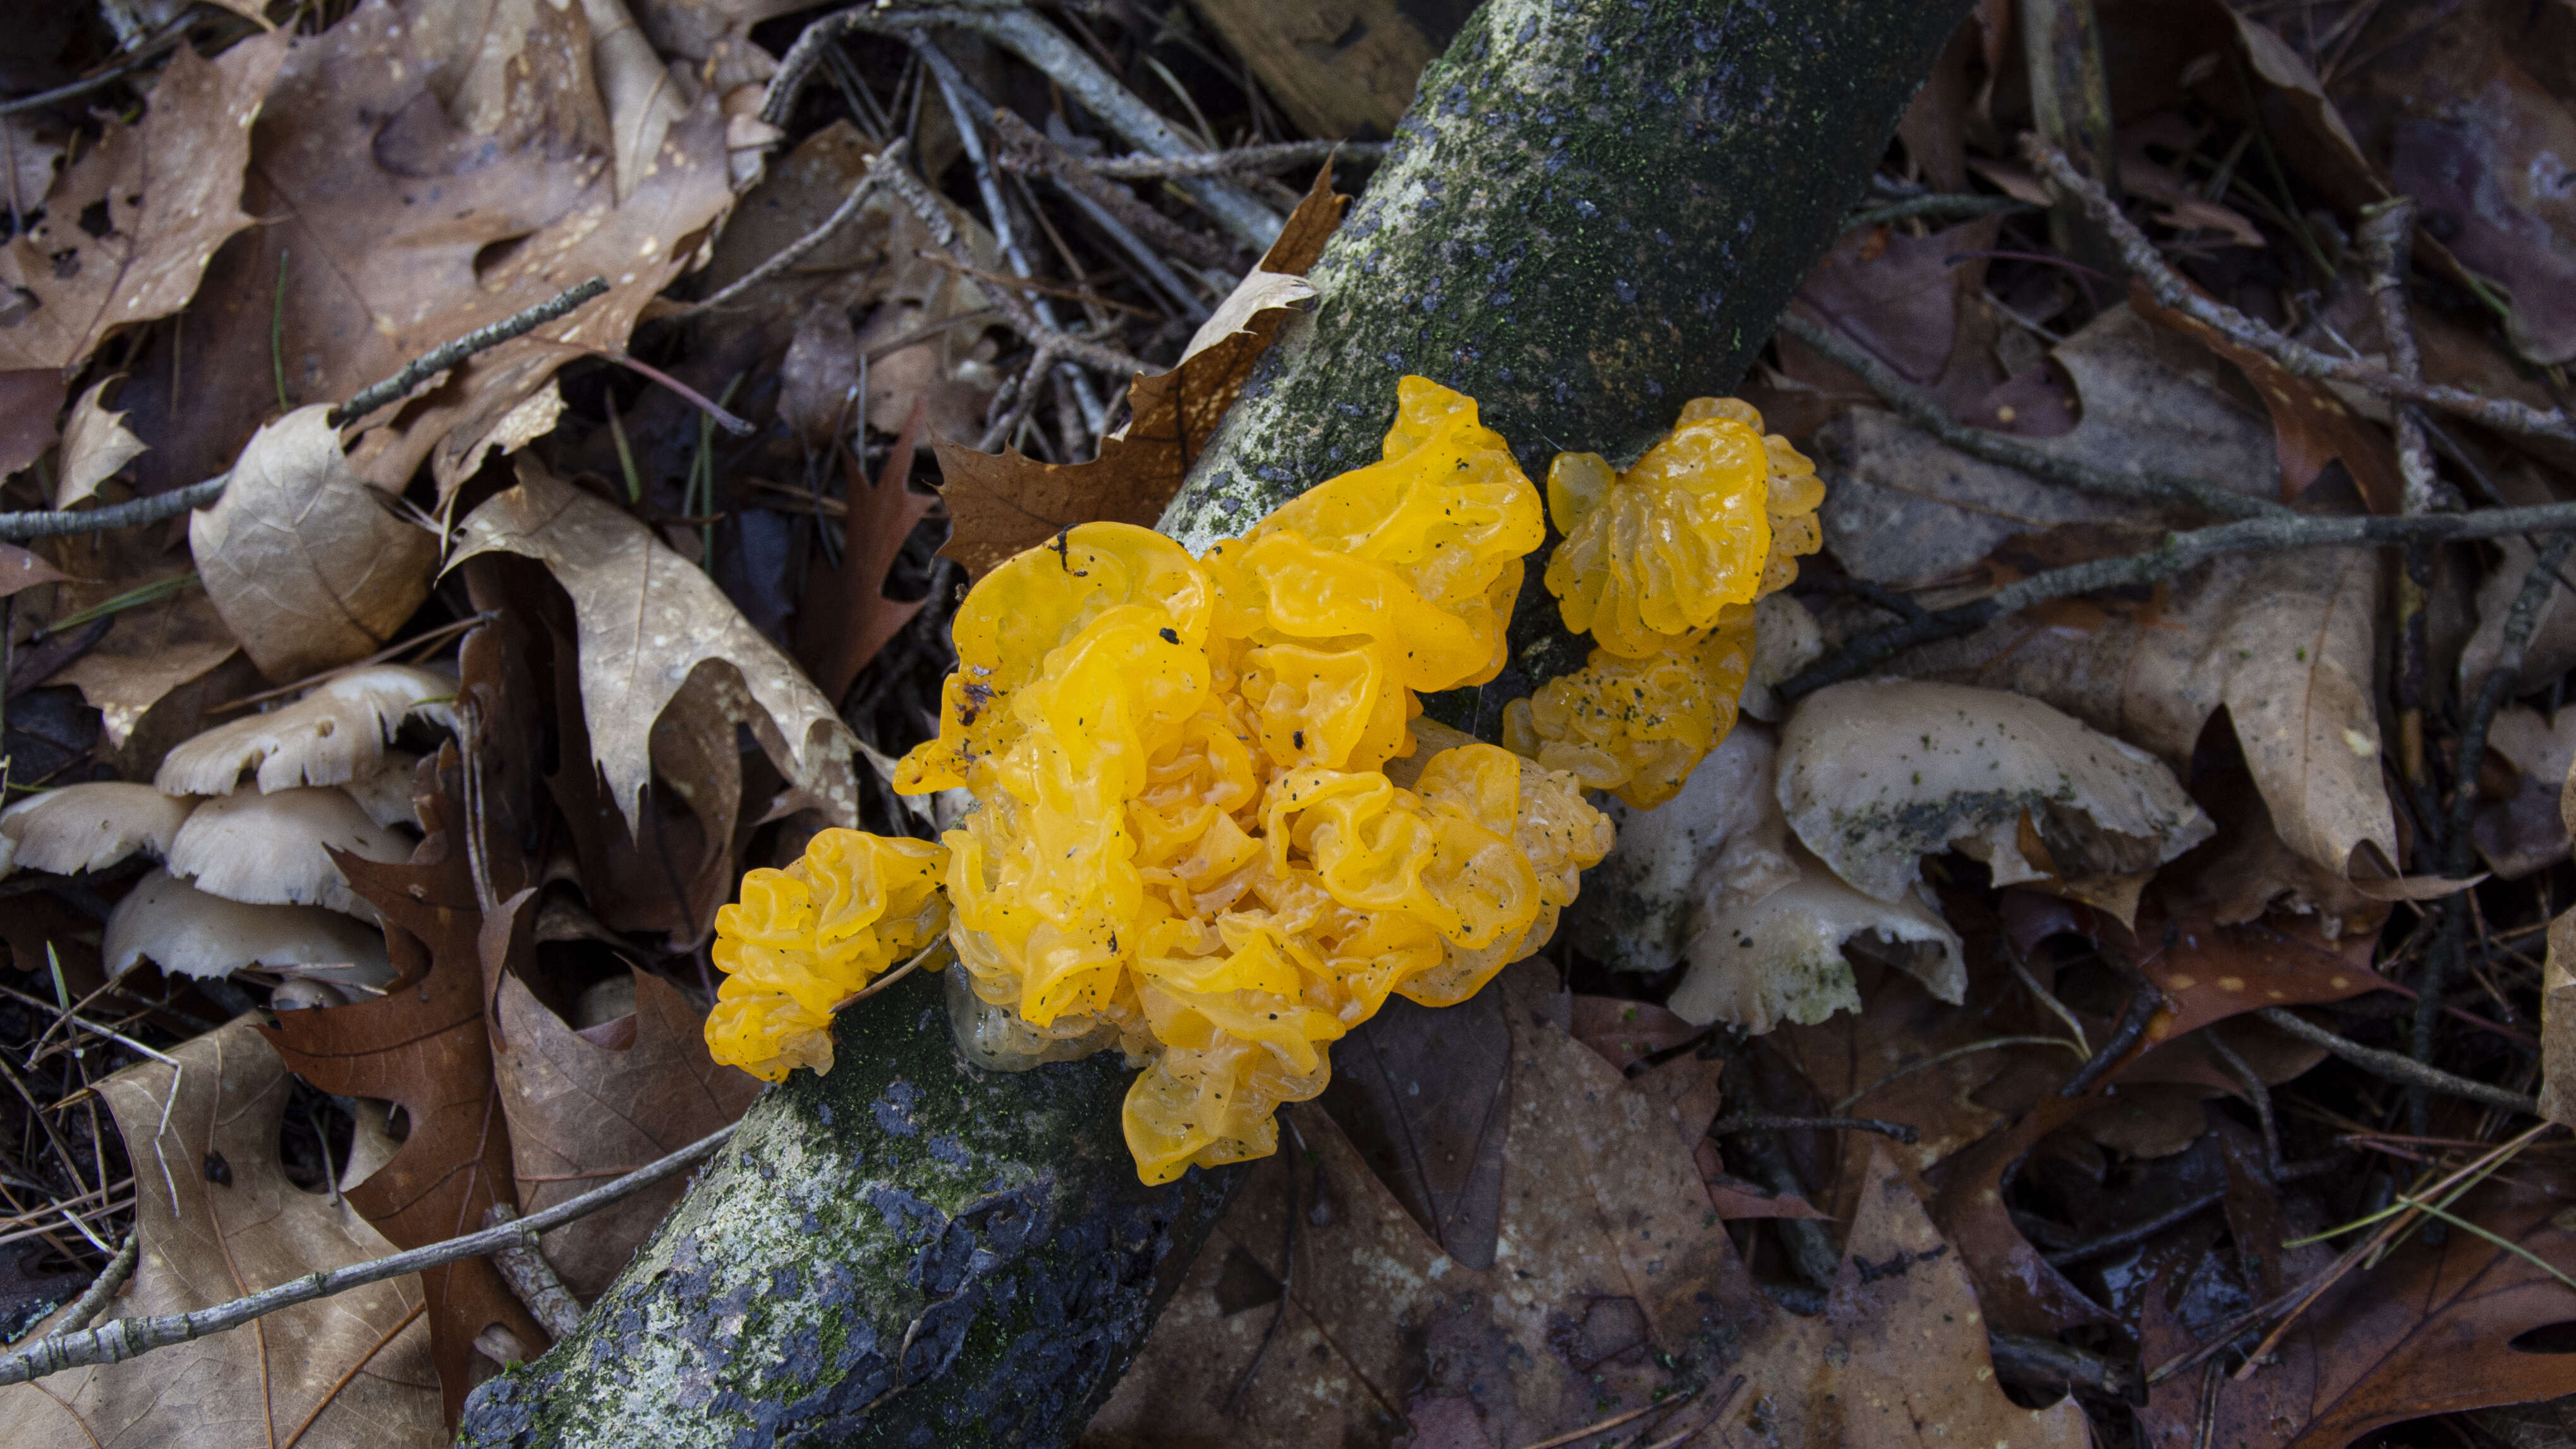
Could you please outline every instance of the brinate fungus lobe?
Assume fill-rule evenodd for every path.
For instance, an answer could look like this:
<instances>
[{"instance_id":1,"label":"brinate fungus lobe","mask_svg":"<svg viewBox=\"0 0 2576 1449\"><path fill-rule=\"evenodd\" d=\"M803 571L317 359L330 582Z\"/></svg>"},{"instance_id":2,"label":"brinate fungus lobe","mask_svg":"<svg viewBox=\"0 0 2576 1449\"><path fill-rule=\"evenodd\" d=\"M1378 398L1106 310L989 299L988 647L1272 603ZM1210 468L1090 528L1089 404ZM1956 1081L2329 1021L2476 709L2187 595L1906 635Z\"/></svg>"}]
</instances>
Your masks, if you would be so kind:
<instances>
[{"instance_id":1,"label":"brinate fungus lobe","mask_svg":"<svg viewBox=\"0 0 2576 1449\"><path fill-rule=\"evenodd\" d=\"M1537 493L1467 397L1408 377L1381 461L1327 481L1197 560L1164 536L1123 524L1083 524L995 569L965 599L953 627L960 665L945 687L940 734L904 758L896 788L909 793L964 787L976 805L944 839L949 933L974 995L1044 1041L1116 1038L1142 1069L1126 1101L1125 1134L1146 1182L1275 1151L1277 1105L1316 1095L1329 1080L1328 1046L1398 993L1435 1006L1465 1000L1505 965L1544 944L1581 871L1608 851L1611 830L1573 780L1463 737L1417 761L1417 693L1490 681L1507 659L1505 627L1544 523ZM806 1011L826 993L775 969L769 1035L737 1059L792 1060L829 1019Z\"/></svg>"},{"instance_id":2,"label":"brinate fungus lobe","mask_svg":"<svg viewBox=\"0 0 2576 1449\"><path fill-rule=\"evenodd\" d=\"M1814 512L1824 496L1812 464L1781 437L1762 435L1760 413L1739 400L1702 398L1686 403L1676 427L1622 473L1597 454L1560 454L1549 471L1548 514L1565 535L1543 577L1570 632L1590 634L1596 646L1584 669L1554 680L1504 713L1505 744L1640 809L1651 809L1676 795L1695 764L1731 730L1753 654L1753 601L1795 581L1798 557L1822 545Z\"/></svg>"}]
</instances>

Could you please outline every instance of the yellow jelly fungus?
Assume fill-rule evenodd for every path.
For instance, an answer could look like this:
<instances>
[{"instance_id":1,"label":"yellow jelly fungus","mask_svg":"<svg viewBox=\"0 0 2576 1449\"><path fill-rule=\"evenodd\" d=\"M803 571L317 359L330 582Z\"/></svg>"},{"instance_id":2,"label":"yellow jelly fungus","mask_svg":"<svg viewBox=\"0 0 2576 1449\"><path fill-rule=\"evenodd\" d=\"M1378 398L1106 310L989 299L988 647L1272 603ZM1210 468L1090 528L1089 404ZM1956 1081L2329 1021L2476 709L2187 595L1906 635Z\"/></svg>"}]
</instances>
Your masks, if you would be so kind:
<instances>
[{"instance_id":1,"label":"yellow jelly fungus","mask_svg":"<svg viewBox=\"0 0 2576 1449\"><path fill-rule=\"evenodd\" d=\"M1822 546L1815 514L1824 492L1811 463L1779 436L1764 437L1759 413L1739 400L1701 398L1686 404L1674 429L1622 473L1595 454L1562 454L1550 468L1549 515L1564 535L1543 576L1569 631L1590 634L1596 646L1585 667L1506 707L1503 733L1508 747L1648 810L1675 795L1693 767L1732 727L1752 655L1752 602L1795 581L1798 557Z\"/></svg>"},{"instance_id":2,"label":"yellow jelly fungus","mask_svg":"<svg viewBox=\"0 0 2576 1449\"><path fill-rule=\"evenodd\" d=\"M940 890L950 854L944 846L908 839L890 839L844 829L828 829L816 835L799 860L785 868L751 870L742 881L741 901L718 909L713 960L727 974L704 1030L712 1058L773 1082L783 1080L795 1065L828 1073L833 1062L830 1021L833 1011L891 966L916 954L948 927L949 910Z\"/></svg>"},{"instance_id":3,"label":"yellow jelly fungus","mask_svg":"<svg viewBox=\"0 0 2576 1449\"><path fill-rule=\"evenodd\" d=\"M1314 1096L1329 1080L1328 1046L1399 992L1434 1005L1460 1001L1546 940L1581 871L1608 851L1611 832L1575 782L1469 740L1415 763L1418 693L1490 681L1508 659L1504 629L1544 523L1538 494L1468 397L1406 377L1381 461L1331 479L1196 560L1164 536L1124 524L1084 524L1002 565L973 588L954 623L960 669L945 685L940 733L901 762L899 791L965 788L976 805L946 837L950 935L975 994L1047 1040L1114 1032L1141 1070L1123 1114L1126 1136L1144 1182L1275 1151L1277 1105Z\"/></svg>"}]
</instances>

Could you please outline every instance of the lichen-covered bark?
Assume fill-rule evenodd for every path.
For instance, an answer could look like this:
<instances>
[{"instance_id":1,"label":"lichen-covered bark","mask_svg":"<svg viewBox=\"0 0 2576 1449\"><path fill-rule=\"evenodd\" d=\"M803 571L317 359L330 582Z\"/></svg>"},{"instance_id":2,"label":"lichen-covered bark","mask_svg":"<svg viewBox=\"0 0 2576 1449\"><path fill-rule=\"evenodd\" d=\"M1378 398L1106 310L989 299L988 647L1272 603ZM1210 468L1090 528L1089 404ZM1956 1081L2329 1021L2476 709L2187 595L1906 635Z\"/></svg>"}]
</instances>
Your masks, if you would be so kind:
<instances>
[{"instance_id":1,"label":"lichen-covered bark","mask_svg":"<svg viewBox=\"0 0 2576 1449\"><path fill-rule=\"evenodd\" d=\"M1236 531L1311 483L1376 456L1401 374L1419 372L1471 393L1536 474L1559 448L1633 458L1688 397L1731 388L1881 150L1901 108L1968 0L1490 0L1426 76L1395 151L1313 273L1321 302L1287 330L1164 522L1193 547ZM1167 1189L1140 1188L1119 1134L1127 1073L1115 1053L1011 1076L970 1066L953 1047L935 982L910 982L842 1018L832 1076L800 1075L756 1105L740 1134L570 1339L473 1396L463 1442L508 1446L1069 1444L1137 1347L1238 1174L1195 1172ZM1535 584L1523 591L1517 666L1486 690L1437 705L1447 720L1491 737L1501 703L1578 660Z\"/></svg>"},{"instance_id":2,"label":"lichen-covered bark","mask_svg":"<svg viewBox=\"0 0 2576 1449\"><path fill-rule=\"evenodd\" d=\"M482 1386L469 1401L459 1442L468 1446L1046 1445L1070 1442L1115 1382L1218 1211L1234 1173L1196 1173L1161 1189L1141 1186L1120 1132L1120 1107L1130 1074L1116 1051L1011 1075L968 1066L954 1046L939 979L920 975L839 1018L832 1074L799 1073L756 1103L735 1137L574 1333L541 1359Z\"/></svg>"},{"instance_id":3,"label":"lichen-covered bark","mask_svg":"<svg viewBox=\"0 0 2576 1449\"><path fill-rule=\"evenodd\" d=\"M1951 0L1488 0L1426 74L1386 161L1312 271L1318 302L1285 329L1163 519L1163 529L1195 548L1232 534L1317 481L1377 457L1401 375L1418 373L1469 394L1537 479L1556 451L1597 451L1625 464L1668 427L1683 400L1732 390L1863 185L1910 96L1969 4ZM1515 665L1485 688L1427 702L1433 715L1491 740L1502 704L1581 664L1584 651L1557 626L1552 600L1531 580L1514 621Z\"/></svg>"}]
</instances>

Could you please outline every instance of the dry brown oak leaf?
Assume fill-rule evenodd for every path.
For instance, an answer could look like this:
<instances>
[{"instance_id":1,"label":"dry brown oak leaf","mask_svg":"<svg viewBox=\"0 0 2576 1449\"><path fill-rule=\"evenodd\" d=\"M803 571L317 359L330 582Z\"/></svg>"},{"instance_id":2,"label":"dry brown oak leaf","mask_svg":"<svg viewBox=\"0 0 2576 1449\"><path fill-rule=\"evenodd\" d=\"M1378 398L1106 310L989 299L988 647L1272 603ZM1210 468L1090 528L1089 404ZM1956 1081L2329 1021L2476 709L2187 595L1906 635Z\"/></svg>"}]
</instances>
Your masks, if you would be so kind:
<instances>
[{"instance_id":1,"label":"dry brown oak leaf","mask_svg":"<svg viewBox=\"0 0 2576 1449\"><path fill-rule=\"evenodd\" d=\"M454 561L497 552L534 558L546 566L574 604L582 702L593 758L631 832L642 811L641 794L652 773L654 726L674 697L700 670L718 676L720 708L749 727L786 780L812 797L834 824L856 824L855 736L797 665L756 630L702 571L682 558L625 511L556 478L522 457L516 485L479 506L464 522Z\"/></svg>"},{"instance_id":2,"label":"dry brown oak leaf","mask_svg":"<svg viewBox=\"0 0 2576 1449\"><path fill-rule=\"evenodd\" d=\"M913 492L908 482L926 413L925 404L917 401L872 487L865 479L854 456L845 448L835 448L845 479L843 538L837 565L817 555L811 566L810 582L798 616L797 653L828 700L840 701L860 672L928 600L895 600L883 593L887 574L916 524L939 503L935 496Z\"/></svg>"},{"instance_id":3,"label":"dry brown oak leaf","mask_svg":"<svg viewBox=\"0 0 2576 1449\"><path fill-rule=\"evenodd\" d=\"M2576 1319L2576 1293L2528 1259L2454 1226L2438 1246L2417 1231L2376 1268L2354 1270L2307 1309L2250 1375L2238 1379L2228 1358L2213 1383L2198 1366L2154 1385L2139 1415L2140 1443L2152 1449L2191 1449L2195 1442L2253 1449L2339 1449L2392 1422L2497 1405L2552 1399L2576 1392L2576 1359L2544 1340L2517 1347L2520 1336ZM2570 1265L2569 1234L2554 1221L2576 1189L2576 1174L2526 1156L2447 1209L2565 1271ZM2166 1307L2164 1284L2149 1288L2142 1316L2141 1363L2151 1371L2201 1347ZM2215 1390L2210 1437L2197 1439L2204 1388Z\"/></svg>"},{"instance_id":4,"label":"dry brown oak leaf","mask_svg":"<svg viewBox=\"0 0 2576 1449\"><path fill-rule=\"evenodd\" d=\"M0 1390L0 1449L54 1449L84 1443L110 1449L240 1449L279 1444L309 1419L297 1449L361 1449L433 1443L440 1435L439 1400L419 1278L407 1276L283 1310L251 1323L120 1363L80 1369ZM134 1274L101 1318L176 1313L210 1307L299 1277L382 1257L394 1248L344 1201L291 1183L278 1160L279 1133L291 1085L285 1066L246 1016L172 1049L173 1066L146 1061L101 1082L135 1172L140 1254Z\"/></svg>"},{"instance_id":5,"label":"dry brown oak leaf","mask_svg":"<svg viewBox=\"0 0 2576 1449\"><path fill-rule=\"evenodd\" d=\"M1408 1428L1450 1444L1524 1445L1642 1408L1629 1430L1656 1439L1710 1418L1714 1443L1772 1435L1781 1443L2082 1445L2084 1428L2073 1404L2035 1413L2013 1406L1993 1384L1984 1332L1963 1275L1901 1182L1865 1192L1853 1242L1869 1271L1847 1264L1826 1317L1794 1320L1759 1295L1723 1235L1665 1098L1631 1088L1609 1064L1549 1021L1549 972L1524 962L1500 981L1512 1043L1500 1229L1493 1269L1468 1269L1440 1252L1325 1114L1295 1112L1284 1152L1258 1165L1086 1441L1106 1448L1220 1442L1239 1449L1383 1439ZM1675 1402L1686 1382L1657 1365L1667 1352L1709 1376L1699 1396ZM1291 1208L1298 1214L1294 1268L1282 1299L1282 1241ZM1236 1417L1227 1404L1260 1353ZM1267 1353L1258 1352L1275 1311L1285 1315Z\"/></svg>"},{"instance_id":6,"label":"dry brown oak leaf","mask_svg":"<svg viewBox=\"0 0 2576 1449\"><path fill-rule=\"evenodd\" d=\"M1898 661L1898 672L2004 689L2037 697L2109 734L2152 751L2179 771L2187 769L2203 725L2224 705L2278 836L2298 855L2337 875L2350 871L2352 851L2367 846L2385 863L2397 860L2395 822L2383 779L2381 742L2373 695L2378 607L2385 567L2376 550L2319 548L2218 558L2161 586L2146 609L2106 611L2090 630L2060 628L2034 612L1999 621L1971 636L1911 651Z\"/></svg>"},{"instance_id":7,"label":"dry brown oak leaf","mask_svg":"<svg viewBox=\"0 0 2576 1449\"><path fill-rule=\"evenodd\" d=\"M487 1207L515 1203L513 1150L485 1019L483 973L478 937L484 921L466 852L461 846L463 806L439 775L455 771L452 747L420 770L439 792L416 796L427 835L408 865L380 864L344 854L334 856L353 887L378 909L385 922L387 952L399 975L384 996L340 1007L281 1013L268 1037L298 1076L325 1092L390 1100L403 1108L410 1130L389 1162L346 1194L351 1205L400 1249L424 1246L480 1229ZM473 1258L422 1274L446 1421L453 1424L468 1386L474 1339L489 1325L501 1324L533 1355L548 1339L487 1258Z\"/></svg>"},{"instance_id":8,"label":"dry brown oak leaf","mask_svg":"<svg viewBox=\"0 0 2576 1449\"><path fill-rule=\"evenodd\" d=\"M665 126L670 80L644 46L595 44L584 4L476 5L447 0L367 0L321 34L296 43L253 129L243 208L269 221L221 250L179 336L177 366L157 348L141 359L124 400L152 453L144 462L150 486L177 486L218 471L280 399L269 368L236 363L270 357L273 326L289 403L336 403L444 342L528 308L594 275L607 278L612 291L561 319L471 359L409 404L377 413L351 449L357 471L381 486L400 488L427 457L444 494L494 445L511 449L548 430L560 405L550 379L584 347L621 348L645 304L695 261L705 236L731 205L720 100L709 90Z\"/></svg>"},{"instance_id":9,"label":"dry brown oak leaf","mask_svg":"<svg viewBox=\"0 0 2576 1449\"><path fill-rule=\"evenodd\" d=\"M242 452L220 497L190 517L189 540L207 596L255 664L272 681L296 680L368 656L383 647L426 597L438 563L439 535L406 520L350 466L322 404L297 409L262 428Z\"/></svg>"},{"instance_id":10,"label":"dry brown oak leaf","mask_svg":"<svg viewBox=\"0 0 2576 1449\"><path fill-rule=\"evenodd\" d=\"M1259 356L1267 349L1295 302L1313 294L1302 280L1338 224L1350 198L1333 193L1330 167L1325 167L1261 261L1194 336L1180 363L1168 372L1136 376L1129 390L1132 419L1120 433L1102 439L1099 456L1082 464L1044 465L1014 451L988 455L944 440L934 442L953 531L940 553L964 565L971 579L1075 524L1104 520L1153 526L1231 406Z\"/></svg>"},{"instance_id":11,"label":"dry brown oak leaf","mask_svg":"<svg viewBox=\"0 0 2576 1449\"><path fill-rule=\"evenodd\" d=\"M255 219L240 204L253 120L288 54L289 36L281 31L244 40L211 62L182 45L154 81L145 117L136 125L109 123L98 145L64 171L45 194L44 216L0 249L0 374L22 370L64 373L76 367L115 330L169 315L187 304L220 245Z\"/></svg>"},{"instance_id":12,"label":"dry brown oak leaf","mask_svg":"<svg viewBox=\"0 0 2576 1449\"><path fill-rule=\"evenodd\" d=\"M608 1177L645 1165L736 1120L762 1089L757 1079L711 1062L704 1046L702 1016L670 983L641 970L634 974L636 1010L600 1025L576 1031L542 1003L516 973L502 975L493 1006L495 1068L508 1117L521 1211L532 1213L593 1188ZM574 1294L586 1303L598 1297L685 1191L686 1178L675 1177L546 1235L542 1249ZM523 892L514 915L535 916L535 895Z\"/></svg>"}]
</instances>

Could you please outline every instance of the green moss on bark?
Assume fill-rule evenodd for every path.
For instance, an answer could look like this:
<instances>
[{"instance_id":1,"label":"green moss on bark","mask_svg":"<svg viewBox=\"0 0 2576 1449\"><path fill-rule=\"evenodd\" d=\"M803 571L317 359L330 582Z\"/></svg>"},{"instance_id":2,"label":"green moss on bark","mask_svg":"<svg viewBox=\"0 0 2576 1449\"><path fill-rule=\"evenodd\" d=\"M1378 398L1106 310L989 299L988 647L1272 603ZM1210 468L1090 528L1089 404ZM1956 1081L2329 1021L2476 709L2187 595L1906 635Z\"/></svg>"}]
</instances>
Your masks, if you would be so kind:
<instances>
[{"instance_id":1,"label":"green moss on bark","mask_svg":"<svg viewBox=\"0 0 2576 1449\"><path fill-rule=\"evenodd\" d=\"M542 1358L482 1387L469 1403L461 1442L495 1446L1063 1443L1075 1435L1133 1353L1221 1203L1233 1174L1196 1173L1161 1189L1138 1183L1118 1113L1130 1074L1115 1052L1018 1074L986 1072L958 1057L937 978L918 976L839 1020L832 1074L799 1073L757 1103L737 1134L573 1335Z\"/></svg>"}]
</instances>

